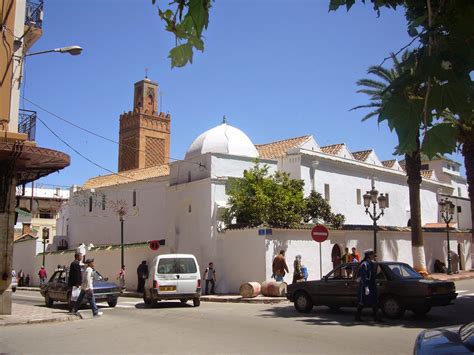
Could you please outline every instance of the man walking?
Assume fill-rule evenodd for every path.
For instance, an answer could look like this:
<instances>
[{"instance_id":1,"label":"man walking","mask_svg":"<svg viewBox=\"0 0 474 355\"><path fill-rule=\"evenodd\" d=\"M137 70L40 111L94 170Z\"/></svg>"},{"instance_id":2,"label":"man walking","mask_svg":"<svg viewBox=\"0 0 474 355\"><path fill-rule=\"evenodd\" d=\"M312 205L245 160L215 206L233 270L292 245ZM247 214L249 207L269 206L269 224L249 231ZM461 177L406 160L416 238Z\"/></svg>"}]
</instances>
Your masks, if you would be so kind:
<instances>
[{"instance_id":1,"label":"man walking","mask_svg":"<svg viewBox=\"0 0 474 355\"><path fill-rule=\"evenodd\" d=\"M209 294L209 282L211 285L211 294L215 294L215 290L216 275L215 270L213 266L213 262L210 262L208 267L206 268L204 273L203 278L205 281L205 294Z\"/></svg>"},{"instance_id":2,"label":"man walking","mask_svg":"<svg viewBox=\"0 0 474 355\"><path fill-rule=\"evenodd\" d=\"M137 292L139 293L143 293L144 291L145 280L148 278L149 274L148 266L146 261L144 259L138 267L137 270L138 283L137 284Z\"/></svg>"},{"instance_id":3,"label":"man walking","mask_svg":"<svg viewBox=\"0 0 474 355\"><path fill-rule=\"evenodd\" d=\"M378 300L376 284L376 266L373 262L375 258L375 254L373 250L369 249L364 252L364 258L360 265L359 273L360 277L360 281L358 295L358 302L357 311L355 319L357 321L363 321L361 318L361 312L364 307L372 307L374 321L382 321L377 315L378 307Z\"/></svg>"},{"instance_id":4,"label":"man walking","mask_svg":"<svg viewBox=\"0 0 474 355\"><path fill-rule=\"evenodd\" d=\"M82 281L81 262L82 258L82 254L75 252L75 260L71 262L69 269L68 285L71 287L71 298L69 306L69 311L72 312L75 306L76 301L78 296L74 297L77 292L77 289L81 287Z\"/></svg>"},{"instance_id":5,"label":"man walking","mask_svg":"<svg viewBox=\"0 0 474 355\"><path fill-rule=\"evenodd\" d=\"M87 267L84 273L81 287L81 291L74 308L73 313L77 313L79 308L83 301L84 297L86 297L92 309L93 316L96 317L102 316L103 312L98 311L93 291L93 277L94 259L86 259L85 263Z\"/></svg>"},{"instance_id":6,"label":"man walking","mask_svg":"<svg viewBox=\"0 0 474 355\"><path fill-rule=\"evenodd\" d=\"M39 270L38 274L40 281L40 286L42 286L46 283L47 275L46 270L44 266L41 266L40 270Z\"/></svg>"},{"instance_id":7,"label":"man walking","mask_svg":"<svg viewBox=\"0 0 474 355\"><path fill-rule=\"evenodd\" d=\"M272 269L275 280L279 282L283 282L285 274L285 271L289 272L285 257L285 252L284 250L280 250L279 255L276 256L273 261L272 265Z\"/></svg>"}]
</instances>

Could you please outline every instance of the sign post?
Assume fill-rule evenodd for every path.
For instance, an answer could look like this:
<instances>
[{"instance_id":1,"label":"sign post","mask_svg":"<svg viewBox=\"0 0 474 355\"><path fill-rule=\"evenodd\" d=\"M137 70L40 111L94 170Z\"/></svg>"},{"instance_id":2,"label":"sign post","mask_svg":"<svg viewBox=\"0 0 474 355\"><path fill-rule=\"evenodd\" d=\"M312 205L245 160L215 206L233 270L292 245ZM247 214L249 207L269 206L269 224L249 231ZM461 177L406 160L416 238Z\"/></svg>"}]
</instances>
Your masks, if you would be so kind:
<instances>
[{"instance_id":1,"label":"sign post","mask_svg":"<svg viewBox=\"0 0 474 355\"><path fill-rule=\"evenodd\" d=\"M317 242L319 243L320 263L320 279L322 279L322 248L321 243L328 239L329 232L328 230L325 226L321 225L316 225L316 226L312 228L311 233L312 239Z\"/></svg>"}]
</instances>

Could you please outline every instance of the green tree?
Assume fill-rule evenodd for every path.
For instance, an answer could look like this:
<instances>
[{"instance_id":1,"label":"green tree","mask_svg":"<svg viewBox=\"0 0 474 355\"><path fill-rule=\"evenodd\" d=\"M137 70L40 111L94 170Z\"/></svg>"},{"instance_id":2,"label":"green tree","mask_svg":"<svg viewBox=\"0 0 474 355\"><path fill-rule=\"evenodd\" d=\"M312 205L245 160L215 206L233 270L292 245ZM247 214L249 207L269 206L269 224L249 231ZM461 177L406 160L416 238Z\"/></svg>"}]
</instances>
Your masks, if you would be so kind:
<instances>
[{"instance_id":1,"label":"green tree","mask_svg":"<svg viewBox=\"0 0 474 355\"><path fill-rule=\"evenodd\" d=\"M306 208L305 221L307 222L311 220L318 222L322 221L325 223L331 223L334 227L339 228L344 224L345 220L345 216L341 214L334 214L331 210L329 203L324 199L320 193L313 191L309 195L305 200L306 204Z\"/></svg>"}]
</instances>

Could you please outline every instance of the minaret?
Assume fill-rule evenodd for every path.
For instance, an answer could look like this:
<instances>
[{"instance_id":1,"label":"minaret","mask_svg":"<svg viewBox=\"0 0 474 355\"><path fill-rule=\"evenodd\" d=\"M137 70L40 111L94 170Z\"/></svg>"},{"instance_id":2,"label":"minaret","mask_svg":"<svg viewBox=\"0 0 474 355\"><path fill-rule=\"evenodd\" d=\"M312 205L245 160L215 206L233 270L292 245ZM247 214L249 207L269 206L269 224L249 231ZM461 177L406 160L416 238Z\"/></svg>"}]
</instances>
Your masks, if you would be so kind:
<instances>
[{"instance_id":1,"label":"minaret","mask_svg":"<svg viewBox=\"0 0 474 355\"><path fill-rule=\"evenodd\" d=\"M158 84L145 77L145 79L135 83L134 94L134 100L133 111L120 115L119 152L119 163L118 170L119 172L128 170L146 168L169 163L170 145L170 114L165 114L158 111Z\"/></svg>"}]
</instances>

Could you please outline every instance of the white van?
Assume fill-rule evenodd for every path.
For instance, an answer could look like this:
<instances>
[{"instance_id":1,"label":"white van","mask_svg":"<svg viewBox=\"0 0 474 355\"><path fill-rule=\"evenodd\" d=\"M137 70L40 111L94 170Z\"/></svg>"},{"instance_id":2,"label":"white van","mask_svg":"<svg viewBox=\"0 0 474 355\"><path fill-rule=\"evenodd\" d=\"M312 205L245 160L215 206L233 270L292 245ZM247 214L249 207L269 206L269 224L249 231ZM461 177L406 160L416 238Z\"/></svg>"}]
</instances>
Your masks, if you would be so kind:
<instances>
[{"instance_id":1,"label":"white van","mask_svg":"<svg viewBox=\"0 0 474 355\"><path fill-rule=\"evenodd\" d=\"M155 257L150 267L150 275L145 284L144 296L143 297L145 304L151 304L162 300L179 299L183 304L192 299L195 307L200 306L201 284L201 277L198 263L194 255L188 254L163 254Z\"/></svg>"}]
</instances>

